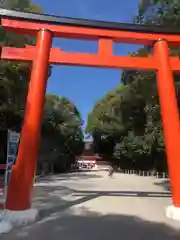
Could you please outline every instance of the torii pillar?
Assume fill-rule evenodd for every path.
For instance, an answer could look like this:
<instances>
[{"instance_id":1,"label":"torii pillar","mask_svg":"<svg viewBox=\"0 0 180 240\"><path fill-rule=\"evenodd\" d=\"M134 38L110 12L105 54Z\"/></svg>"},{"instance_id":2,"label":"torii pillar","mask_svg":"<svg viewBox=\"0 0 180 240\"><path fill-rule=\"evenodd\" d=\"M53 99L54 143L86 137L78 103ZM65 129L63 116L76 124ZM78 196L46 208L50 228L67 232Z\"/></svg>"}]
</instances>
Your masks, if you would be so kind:
<instances>
[{"instance_id":1,"label":"torii pillar","mask_svg":"<svg viewBox=\"0 0 180 240\"><path fill-rule=\"evenodd\" d=\"M11 211L11 221L13 218L17 221L23 218L28 221L32 220L37 217L37 210L31 208L31 199L33 180L32 175L33 177L36 170L37 160L41 130L45 97L46 87L48 76L48 71L49 59L52 42L52 33L48 30L44 29L40 29L37 35L36 54L32 64L32 69L26 106L25 112L24 123L22 130L16 164L13 166L10 183L8 189L6 203L6 208Z\"/></svg>"},{"instance_id":2,"label":"torii pillar","mask_svg":"<svg viewBox=\"0 0 180 240\"><path fill-rule=\"evenodd\" d=\"M168 43L165 39L160 39L155 42L154 47L154 52L155 58L157 62L157 87L159 95L163 127L166 152L168 164L169 174L171 184L172 198L172 206L167 207L166 212L166 217L174 219L180 221L180 173L179 175L180 167L180 124L178 107L174 81L173 74L170 62Z\"/></svg>"}]
</instances>

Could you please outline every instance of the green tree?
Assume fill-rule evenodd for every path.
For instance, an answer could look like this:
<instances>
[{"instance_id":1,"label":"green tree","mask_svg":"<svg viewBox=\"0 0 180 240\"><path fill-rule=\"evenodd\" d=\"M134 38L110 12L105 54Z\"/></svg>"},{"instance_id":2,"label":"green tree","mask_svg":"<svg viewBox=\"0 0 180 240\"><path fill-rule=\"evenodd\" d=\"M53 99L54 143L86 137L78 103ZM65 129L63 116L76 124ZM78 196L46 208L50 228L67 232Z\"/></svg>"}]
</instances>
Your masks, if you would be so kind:
<instances>
[{"instance_id":1,"label":"green tree","mask_svg":"<svg viewBox=\"0 0 180 240\"><path fill-rule=\"evenodd\" d=\"M71 163L74 163L76 156L80 155L83 149L83 134L81 126L82 124L82 120L80 114L75 105L66 98L57 96L52 94L46 94L46 100L44 112L44 118L42 132L42 137L40 149L39 160L39 164L42 169L48 165L51 166L55 166L56 170L59 171L65 170L69 168Z\"/></svg>"},{"instance_id":2,"label":"green tree","mask_svg":"<svg viewBox=\"0 0 180 240\"><path fill-rule=\"evenodd\" d=\"M179 1L175 0L142 0L139 5L139 9L138 14L135 18L135 22L137 23L141 23L152 24L169 26L171 27L172 25L179 26L180 22L180 6Z\"/></svg>"},{"instance_id":3,"label":"green tree","mask_svg":"<svg viewBox=\"0 0 180 240\"><path fill-rule=\"evenodd\" d=\"M23 117L24 113L25 101L27 93L28 85L31 69L31 64L23 63L12 62L6 61L7 62L1 61L0 64L0 130L5 131L10 128L13 129L18 129L20 130ZM0 44L2 45L19 47L23 47L27 44L30 44L35 40L31 37L22 35L18 35L14 33L5 31L2 27L0 30ZM38 4L34 4L29 0L16 0L12 1L8 1L7 7L10 9L29 12L42 12L42 10ZM2 159L1 157L0 162L4 162L7 156L1 153ZM2 142L7 140L3 138L0 145L6 144Z\"/></svg>"},{"instance_id":4,"label":"green tree","mask_svg":"<svg viewBox=\"0 0 180 240\"><path fill-rule=\"evenodd\" d=\"M0 64L0 96L0 128L5 129L15 127L19 127L23 116L27 93L28 85L31 69L31 64L23 63L7 62L1 61ZM27 44L30 44L35 40L29 36L19 35L11 32L5 31L2 27L0 30L0 44L2 45L19 47L23 47ZM14 10L29 12L42 12L42 10L38 4L34 4L29 0L16 0L12 1L9 1L8 8Z\"/></svg>"}]
</instances>

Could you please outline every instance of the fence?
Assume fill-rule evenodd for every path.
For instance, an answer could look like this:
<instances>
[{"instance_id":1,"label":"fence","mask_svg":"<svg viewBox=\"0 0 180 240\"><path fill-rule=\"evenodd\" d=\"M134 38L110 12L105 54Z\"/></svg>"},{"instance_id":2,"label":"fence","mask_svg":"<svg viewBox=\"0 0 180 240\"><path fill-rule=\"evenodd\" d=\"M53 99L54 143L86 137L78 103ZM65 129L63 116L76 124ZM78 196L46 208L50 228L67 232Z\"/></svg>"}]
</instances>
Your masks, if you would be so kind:
<instances>
[{"instance_id":1,"label":"fence","mask_svg":"<svg viewBox=\"0 0 180 240\"><path fill-rule=\"evenodd\" d=\"M118 170L122 173L132 175L144 176L145 178L145 176L148 177L148 176L164 179L169 179L168 173L166 172L157 172L151 171L135 170Z\"/></svg>"}]
</instances>

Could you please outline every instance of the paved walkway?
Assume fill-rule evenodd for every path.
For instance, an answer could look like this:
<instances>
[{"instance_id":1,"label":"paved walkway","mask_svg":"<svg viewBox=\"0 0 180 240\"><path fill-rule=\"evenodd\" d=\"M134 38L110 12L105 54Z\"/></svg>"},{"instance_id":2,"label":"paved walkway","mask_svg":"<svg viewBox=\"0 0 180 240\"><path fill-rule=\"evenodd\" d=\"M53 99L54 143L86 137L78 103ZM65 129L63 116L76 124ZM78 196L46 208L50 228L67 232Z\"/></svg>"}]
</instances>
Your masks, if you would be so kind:
<instances>
[{"instance_id":1,"label":"paved walkway","mask_svg":"<svg viewBox=\"0 0 180 240\"><path fill-rule=\"evenodd\" d=\"M40 216L38 221L34 224L16 229L8 234L0 236L0 240L15 240L19 239L26 240L84 240L117 240L121 239L128 240L139 240L143 239L150 240L169 240L180 239L180 222L170 220L165 217L165 207L171 203L170 194L167 190L167 185L165 181L149 177L144 177L132 176L116 173L113 179L108 179L107 172L85 172L83 173L76 173L47 177L38 182L34 190L34 197L33 206L40 209Z\"/></svg>"}]
</instances>

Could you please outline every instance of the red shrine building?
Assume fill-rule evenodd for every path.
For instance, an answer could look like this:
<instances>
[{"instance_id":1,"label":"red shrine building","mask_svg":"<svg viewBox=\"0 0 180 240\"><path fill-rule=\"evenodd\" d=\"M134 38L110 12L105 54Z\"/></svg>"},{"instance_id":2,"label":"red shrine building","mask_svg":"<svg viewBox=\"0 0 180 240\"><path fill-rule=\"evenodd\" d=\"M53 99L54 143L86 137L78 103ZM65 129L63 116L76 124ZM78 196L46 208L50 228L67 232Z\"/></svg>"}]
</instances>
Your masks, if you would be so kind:
<instances>
[{"instance_id":1,"label":"red shrine building","mask_svg":"<svg viewBox=\"0 0 180 240\"><path fill-rule=\"evenodd\" d=\"M94 154L93 147L93 142L90 138L90 140L85 140L84 143L84 150L80 157L79 156L78 163L80 165L84 165L94 167L97 165L97 161L102 159L97 155L99 154Z\"/></svg>"}]
</instances>

